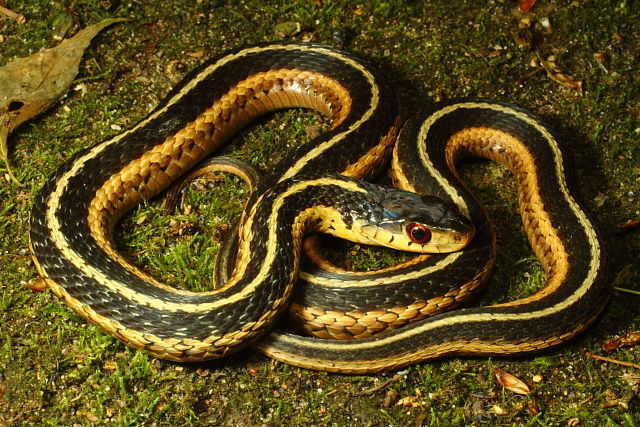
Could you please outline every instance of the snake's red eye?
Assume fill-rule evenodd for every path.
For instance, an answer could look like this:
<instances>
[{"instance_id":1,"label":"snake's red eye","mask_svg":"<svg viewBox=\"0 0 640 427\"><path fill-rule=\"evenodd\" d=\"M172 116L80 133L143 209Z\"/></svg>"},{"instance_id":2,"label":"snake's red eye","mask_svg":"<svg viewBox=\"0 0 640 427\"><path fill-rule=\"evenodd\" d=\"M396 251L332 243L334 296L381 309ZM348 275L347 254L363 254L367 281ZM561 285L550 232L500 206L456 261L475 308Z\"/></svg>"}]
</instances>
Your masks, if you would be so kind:
<instances>
[{"instance_id":1,"label":"snake's red eye","mask_svg":"<svg viewBox=\"0 0 640 427\"><path fill-rule=\"evenodd\" d=\"M412 223L407 226L407 231L410 238L414 243L422 244L426 243L430 241L432 235L430 230L425 226L421 224L416 223Z\"/></svg>"}]
</instances>

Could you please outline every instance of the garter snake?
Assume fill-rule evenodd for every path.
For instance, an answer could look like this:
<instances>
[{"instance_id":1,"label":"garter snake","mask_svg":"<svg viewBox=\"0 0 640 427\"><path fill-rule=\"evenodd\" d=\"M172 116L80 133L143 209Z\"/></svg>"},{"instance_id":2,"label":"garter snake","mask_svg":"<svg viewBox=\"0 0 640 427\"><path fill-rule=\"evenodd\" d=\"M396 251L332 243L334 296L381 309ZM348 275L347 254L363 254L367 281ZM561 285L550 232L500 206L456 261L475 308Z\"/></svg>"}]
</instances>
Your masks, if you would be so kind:
<instances>
[{"instance_id":1,"label":"garter snake","mask_svg":"<svg viewBox=\"0 0 640 427\"><path fill-rule=\"evenodd\" d=\"M376 238L404 248L433 242L438 253L466 246L470 230L464 218L451 213L446 203L452 202L476 223L476 235L467 250L416 261L420 271L439 283L448 272L476 287L485 280L494 258L493 234L486 216L458 181L455 165L461 155L478 155L504 162L514 171L519 188L521 210L527 234L548 275L546 288L526 299L499 306L439 314L376 337L342 342L310 339L279 332L267 335L257 347L272 357L303 367L340 372L374 372L452 353L487 354L529 352L557 344L580 332L594 320L608 298L606 256L601 238L571 192L565 154L545 126L531 114L497 102L474 100L442 105L422 120L414 120L404 127L402 142L393 150L398 127L397 108L392 88L374 71L349 54L316 44L278 43L238 49L202 65L173 90L151 114L129 130L72 157L53 174L35 200L31 221L31 246L37 268L51 288L77 312L127 344L163 359L193 361L224 356L265 335L289 303L300 259L301 236L304 230L365 233L351 238L372 244ZM114 248L110 237L117 220L134 205L159 193L259 114L293 106L313 107L331 119L331 128L321 138L294 150L259 183L244 211L234 272L225 287L199 294L172 289L151 278L124 259ZM392 321L420 312L421 307L401 306L421 292L410 263L389 275L401 279L397 287L391 278L383 279L401 299L390 303L383 293L369 297L370 312ZM388 192L392 202L384 204L386 190L345 177L317 173L323 171L369 179L384 165L392 148L397 184L408 189L441 197L445 202ZM445 227L459 231L450 247L438 246L438 224L423 224L424 216L396 223L378 212L395 215L412 205L450 223ZM372 212L363 218L344 206L371 206ZM354 312L336 297L333 312ZM474 265L471 272L458 273L463 259ZM361 198L365 192L377 199L382 208ZM339 318L347 329L351 319ZM416 187L422 174L430 175Z\"/></svg>"}]
</instances>

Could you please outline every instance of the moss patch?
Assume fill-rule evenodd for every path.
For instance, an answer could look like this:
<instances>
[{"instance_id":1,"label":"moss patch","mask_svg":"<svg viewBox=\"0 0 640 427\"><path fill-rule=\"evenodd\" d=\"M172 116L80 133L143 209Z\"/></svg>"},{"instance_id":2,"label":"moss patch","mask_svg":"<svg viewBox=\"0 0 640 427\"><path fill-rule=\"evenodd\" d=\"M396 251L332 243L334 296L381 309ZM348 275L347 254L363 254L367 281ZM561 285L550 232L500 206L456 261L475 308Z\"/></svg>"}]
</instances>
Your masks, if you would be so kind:
<instances>
[{"instance_id":1,"label":"moss patch","mask_svg":"<svg viewBox=\"0 0 640 427\"><path fill-rule=\"evenodd\" d=\"M66 10L81 27L108 17L128 17L132 21L109 28L97 37L85 55L77 81L68 95L45 115L25 125L10 138L11 163L23 186L16 186L3 177L0 186L0 423L20 425L171 424L407 425L522 424L639 424L640 407L631 369L584 358L583 349L600 354L603 340L639 328L637 296L615 293L603 319L571 344L536 357L517 359L447 359L377 376L341 376L308 371L277 364L248 351L230 360L185 366L159 361L126 348L74 314L49 292L36 293L24 287L38 278L28 253L28 219L33 197L49 175L72 154L126 128L145 115L184 74L208 57L250 43L288 38L307 39L342 47L370 61L393 80L406 113L439 99L461 96L482 96L513 102L543 116L567 143L573 153L583 195L610 237L619 285L638 290L640 247L637 229L621 229L617 226L640 216L638 200L640 196L640 66L640 7L633 1L569 2L538 2L530 14L523 14L512 1L477 2L454 0L448 2L309 0L288 1L132 2L90 1L58 2L32 0L5 4L28 17L24 25L0 18L0 64L54 45L51 25ZM223 222L208 224L199 217L229 219L217 210L229 208L217 200L244 197L231 181L218 198L203 200L196 191L188 197L195 210L172 218L178 225L195 224L185 235L166 234L170 220L157 215L161 207L150 204L139 207L125 221L122 243L146 270L171 282L194 286L208 278L214 245ZM500 259L485 301L507 301L539 287L542 274L520 230L508 176L501 167L483 163L469 165L465 174L499 223ZM319 122L314 114L296 111L273 115L242 134L228 151L265 170L305 136L305 126ZM533 391L525 397L503 390L494 380L492 367L499 367L533 385ZM582 83L582 93L556 83L540 67L540 60L554 60L558 71ZM640 353L634 347L606 355L637 363ZM367 268L366 248L357 249L359 268ZM395 393L406 406L384 403ZM533 383L536 373L543 381Z\"/></svg>"}]
</instances>

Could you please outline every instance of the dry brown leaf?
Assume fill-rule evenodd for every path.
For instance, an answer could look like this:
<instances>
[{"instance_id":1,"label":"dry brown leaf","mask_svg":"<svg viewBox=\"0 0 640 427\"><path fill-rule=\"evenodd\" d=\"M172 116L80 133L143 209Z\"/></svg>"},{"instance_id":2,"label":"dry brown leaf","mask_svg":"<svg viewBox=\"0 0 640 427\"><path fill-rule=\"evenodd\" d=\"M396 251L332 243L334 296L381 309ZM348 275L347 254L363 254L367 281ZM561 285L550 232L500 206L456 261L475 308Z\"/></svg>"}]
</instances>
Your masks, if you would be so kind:
<instances>
[{"instance_id":1,"label":"dry brown leaf","mask_svg":"<svg viewBox=\"0 0 640 427\"><path fill-rule=\"evenodd\" d=\"M4 89L0 94L0 158L5 164L13 180L17 182L9 167L7 141L8 136L17 126L43 112L67 92L78 71L80 61L86 48L94 36L107 26L127 19L107 19L82 30L70 39L65 40L56 47L39 52L24 58L20 58L0 68L0 80Z\"/></svg>"},{"instance_id":2,"label":"dry brown leaf","mask_svg":"<svg viewBox=\"0 0 640 427\"><path fill-rule=\"evenodd\" d=\"M498 368L494 368L495 377L498 383L503 387L517 394L523 395L529 393L530 389L524 382L513 375L504 371L503 371Z\"/></svg>"}]
</instances>

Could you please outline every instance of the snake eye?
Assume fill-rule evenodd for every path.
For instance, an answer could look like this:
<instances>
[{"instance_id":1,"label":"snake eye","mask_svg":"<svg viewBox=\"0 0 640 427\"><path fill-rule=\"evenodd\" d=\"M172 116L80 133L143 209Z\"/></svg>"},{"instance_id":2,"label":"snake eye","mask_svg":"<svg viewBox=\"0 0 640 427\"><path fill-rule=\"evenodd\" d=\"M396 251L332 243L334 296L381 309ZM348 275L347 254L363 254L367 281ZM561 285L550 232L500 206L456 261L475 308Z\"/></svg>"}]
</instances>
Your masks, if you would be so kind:
<instances>
[{"instance_id":1,"label":"snake eye","mask_svg":"<svg viewBox=\"0 0 640 427\"><path fill-rule=\"evenodd\" d=\"M407 231L410 238L414 243L423 244L429 242L431 239L431 231L425 226L421 224L416 223L412 223L407 226Z\"/></svg>"}]
</instances>

